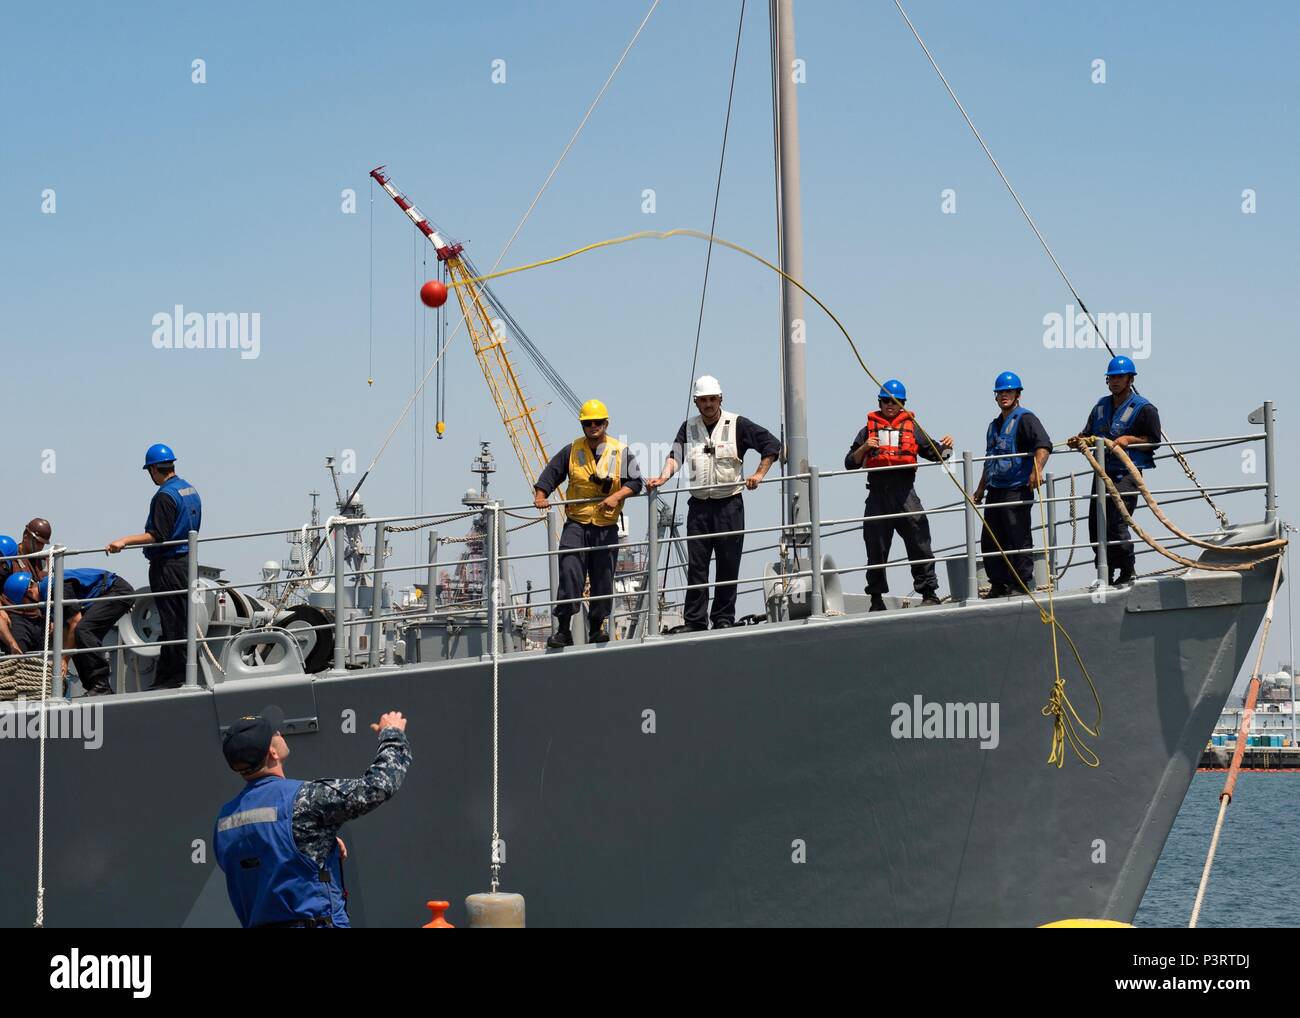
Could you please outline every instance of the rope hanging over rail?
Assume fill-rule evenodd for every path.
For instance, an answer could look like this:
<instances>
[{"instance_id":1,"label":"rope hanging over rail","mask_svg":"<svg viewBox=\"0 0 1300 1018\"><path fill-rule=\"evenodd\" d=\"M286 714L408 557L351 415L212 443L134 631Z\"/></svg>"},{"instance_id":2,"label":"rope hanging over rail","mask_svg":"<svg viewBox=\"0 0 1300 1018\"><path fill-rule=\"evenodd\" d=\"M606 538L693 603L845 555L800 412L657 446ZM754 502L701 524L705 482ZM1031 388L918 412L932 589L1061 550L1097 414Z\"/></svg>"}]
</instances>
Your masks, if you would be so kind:
<instances>
[{"instance_id":1,"label":"rope hanging over rail","mask_svg":"<svg viewBox=\"0 0 1300 1018\"><path fill-rule=\"evenodd\" d=\"M1103 479L1110 498L1134 532L1155 551L1182 566L1214 571L1237 571L1244 568L1254 568L1262 563L1278 558L1280 551L1249 562L1231 564L1217 564L1189 559L1169 550L1145 531L1132 516L1114 482L1093 455L1091 446L1092 440L1073 436L1066 444L1082 453L1097 476ZM1113 440L1105 437L1104 442L1108 452L1115 455L1133 476L1141 494L1157 519L1172 533L1193 546L1215 551L1250 552L1281 548L1287 545L1287 539L1279 538L1257 543L1232 546L1209 543L1184 532L1167 517L1145 483L1140 472L1122 447Z\"/></svg>"}]
</instances>

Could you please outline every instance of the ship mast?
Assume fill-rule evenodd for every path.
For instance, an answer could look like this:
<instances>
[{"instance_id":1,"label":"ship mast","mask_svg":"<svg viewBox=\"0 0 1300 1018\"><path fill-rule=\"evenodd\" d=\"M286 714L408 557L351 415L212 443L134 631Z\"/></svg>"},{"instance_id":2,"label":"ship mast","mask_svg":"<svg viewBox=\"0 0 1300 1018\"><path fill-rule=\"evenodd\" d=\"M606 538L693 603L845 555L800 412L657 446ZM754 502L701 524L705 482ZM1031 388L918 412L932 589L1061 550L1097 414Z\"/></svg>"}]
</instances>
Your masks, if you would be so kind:
<instances>
[{"instance_id":1,"label":"ship mast","mask_svg":"<svg viewBox=\"0 0 1300 1018\"><path fill-rule=\"evenodd\" d=\"M795 49L793 0L769 0L776 38L772 47L773 69L777 93L774 130L777 141L777 195L780 232L780 268L793 279L803 281L803 260L800 194L797 86L794 74ZM800 474L808 471L808 450L806 400L804 293L783 278L781 283L782 305L783 401L785 432L785 464L787 473ZM788 522L798 528L808 523L808 482L802 479L786 486Z\"/></svg>"}]
</instances>

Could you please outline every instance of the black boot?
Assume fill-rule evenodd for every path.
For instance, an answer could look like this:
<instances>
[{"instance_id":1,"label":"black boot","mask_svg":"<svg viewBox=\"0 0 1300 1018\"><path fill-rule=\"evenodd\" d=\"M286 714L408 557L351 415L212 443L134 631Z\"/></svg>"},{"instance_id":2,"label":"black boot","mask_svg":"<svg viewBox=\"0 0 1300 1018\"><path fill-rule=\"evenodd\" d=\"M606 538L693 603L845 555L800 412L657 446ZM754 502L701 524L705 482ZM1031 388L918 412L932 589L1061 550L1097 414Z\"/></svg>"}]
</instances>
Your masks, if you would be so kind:
<instances>
[{"instance_id":1,"label":"black boot","mask_svg":"<svg viewBox=\"0 0 1300 1018\"><path fill-rule=\"evenodd\" d=\"M988 592L983 598L990 599L1009 596L1012 592L1007 585L999 583L993 583Z\"/></svg>"},{"instance_id":2,"label":"black boot","mask_svg":"<svg viewBox=\"0 0 1300 1018\"><path fill-rule=\"evenodd\" d=\"M923 592L922 605L939 605L941 602L937 595L937 591L931 590Z\"/></svg>"},{"instance_id":3,"label":"black boot","mask_svg":"<svg viewBox=\"0 0 1300 1018\"><path fill-rule=\"evenodd\" d=\"M874 593L870 595L871 601L869 612L886 611L886 607L882 595Z\"/></svg>"},{"instance_id":4,"label":"black boot","mask_svg":"<svg viewBox=\"0 0 1300 1018\"><path fill-rule=\"evenodd\" d=\"M1135 573L1133 567L1122 567L1119 572L1112 585L1117 587L1122 586L1131 586L1135 580Z\"/></svg>"},{"instance_id":5,"label":"black boot","mask_svg":"<svg viewBox=\"0 0 1300 1018\"><path fill-rule=\"evenodd\" d=\"M546 642L547 647L553 649L561 649L573 645L573 638L570 630L568 617L558 624L556 632L551 635Z\"/></svg>"},{"instance_id":6,"label":"black boot","mask_svg":"<svg viewBox=\"0 0 1300 1018\"><path fill-rule=\"evenodd\" d=\"M610 637L604 630L604 622L590 624L587 643L592 644L600 644L609 642Z\"/></svg>"}]
</instances>

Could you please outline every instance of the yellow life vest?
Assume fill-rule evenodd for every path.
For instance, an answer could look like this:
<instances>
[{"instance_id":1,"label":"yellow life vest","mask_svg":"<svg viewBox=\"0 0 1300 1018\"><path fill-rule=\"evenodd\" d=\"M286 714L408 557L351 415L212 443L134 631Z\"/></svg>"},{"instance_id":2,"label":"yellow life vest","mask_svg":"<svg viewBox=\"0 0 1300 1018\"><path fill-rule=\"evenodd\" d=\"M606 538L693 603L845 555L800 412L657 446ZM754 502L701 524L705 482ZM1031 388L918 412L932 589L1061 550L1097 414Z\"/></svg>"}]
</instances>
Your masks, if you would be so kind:
<instances>
[{"instance_id":1,"label":"yellow life vest","mask_svg":"<svg viewBox=\"0 0 1300 1018\"><path fill-rule=\"evenodd\" d=\"M593 455L585 437L576 439L571 446L568 468L568 483L565 494L565 500L604 499L622 487L623 444L616 439L606 436L597 456ZM566 506L568 518L576 522L604 526L616 524L620 512L607 510L597 502Z\"/></svg>"}]
</instances>

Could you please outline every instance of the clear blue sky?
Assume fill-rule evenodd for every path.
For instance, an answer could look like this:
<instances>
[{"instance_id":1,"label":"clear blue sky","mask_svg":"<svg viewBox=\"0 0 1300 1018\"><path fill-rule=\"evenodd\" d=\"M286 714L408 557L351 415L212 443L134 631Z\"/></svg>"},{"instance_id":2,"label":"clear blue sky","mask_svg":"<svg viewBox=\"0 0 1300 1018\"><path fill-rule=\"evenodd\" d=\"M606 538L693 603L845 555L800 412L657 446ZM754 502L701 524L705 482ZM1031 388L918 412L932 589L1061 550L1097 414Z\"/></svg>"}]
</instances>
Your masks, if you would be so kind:
<instances>
[{"instance_id":1,"label":"clear blue sky","mask_svg":"<svg viewBox=\"0 0 1300 1018\"><path fill-rule=\"evenodd\" d=\"M385 162L398 185L485 266L494 259L649 4L630 2L342 5L29 5L6 12L0 207L0 320L9 379L4 528L46 514L63 542L82 548L140 529L151 488L138 466L145 446L161 439L178 449L181 471L203 491L208 534L302 522L309 489L327 486L322 458L352 448L364 466L413 387L415 309L412 228L380 192L374 206L374 387L368 387L369 168ZM1153 346L1139 378L1175 438L1245 431L1245 415L1267 397L1279 401L1282 514L1293 517L1296 349L1294 239L1300 232L1295 49L1300 13L1295 5L957 3L915 0L909 12L1093 310L1151 313ZM1101 389L1104 353L1044 348L1042 319L1069 297L890 3L797 3L798 54L808 65L800 100L807 284L845 320L876 373L905 379L922 422L969 448L981 447L994 374L1012 367L1026 380L1025 400L1058 440L1078 428ZM708 226L739 3L664 1L507 259L513 265L635 229ZM669 442L683 415L704 256L698 241L632 244L498 283L497 292L578 392L610 403L614 430L638 442ZM449 350L448 437L427 442L419 491L414 421L404 425L363 494L372 512L455 506L480 436L496 443L499 495L517 503L528 497L467 345ZM698 367L722 377L728 406L777 428L777 280L745 259L721 251L714 261ZM766 4L748 3L718 234L774 253ZM830 323L811 313L807 350L812 458L836 468L875 394ZM154 349L152 316L179 304L198 312L259 311L262 355ZM228 553L239 578L285 550L274 541ZM859 483L840 480L825 496L831 512L850 516L861 508ZM1202 476L1226 484L1243 480L1237 453L1207 460ZM555 409L545 422L552 449L576 429ZM1237 495L1234 518L1259 518L1262 499ZM932 505L952 498L934 475L919 490ZM855 536L832 548L843 564L863 557ZM935 519L938 544L956 538L958 522ZM1178 518L1203 530L1209 516L1188 504ZM942 189L957 190L957 215L940 214ZM144 562L116 560L132 581L144 582ZM355 216L339 211L345 187L359 194ZM770 500L752 503L751 524L769 520ZM1257 191L1258 213L1241 214L1244 188ZM656 190L657 214L641 213L643 189ZM1107 61L1105 85L1090 81L1093 59ZM56 191L57 213L41 214L44 189ZM191 83L193 60L206 61L206 84ZM1161 486L1181 486L1177 469L1160 469ZM506 61L506 83L490 80L495 59ZM55 450L57 471L42 473L44 449ZM1286 654L1282 625L1269 664Z\"/></svg>"}]
</instances>

